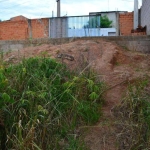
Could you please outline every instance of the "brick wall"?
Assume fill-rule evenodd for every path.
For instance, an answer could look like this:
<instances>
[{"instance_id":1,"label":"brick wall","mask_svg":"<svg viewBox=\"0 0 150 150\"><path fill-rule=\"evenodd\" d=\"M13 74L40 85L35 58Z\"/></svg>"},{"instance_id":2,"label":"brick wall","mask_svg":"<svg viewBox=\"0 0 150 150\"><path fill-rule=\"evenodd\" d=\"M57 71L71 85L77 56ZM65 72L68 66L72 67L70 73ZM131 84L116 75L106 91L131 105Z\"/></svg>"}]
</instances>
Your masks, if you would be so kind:
<instances>
[{"instance_id":1,"label":"brick wall","mask_svg":"<svg viewBox=\"0 0 150 150\"><path fill-rule=\"evenodd\" d=\"M123 13L119 14L119 21L120 31L120 35L131 35L131 31L133 28L133 16L134 16L133 12L129 12L127 13Z\"/></svg>"},{"instance_id":2,"label":"brick wall","mask_svg":"<svg viewBox=\"0 0 150 150\"><path fill-rule=\"evenodd\" d=\"M49 36L49 19L33 19L32 21L31 19L32 33L33 38L50 37Z\"/></svg>"},{"instance_id":3,"label":"brick wall","mask_svg":"<svg viewBox=\"0 0 150 150\"><path fill-rule=\"evenodd\" d=\"M8 21L4 22L0 22L0 40L18 40L27 39L28 37L28 26L26 21Z\"/></svg>"},{"instance_id":4,"label":"brick wall","mask_svg":"<svg viewBox=\"0 0 150 150\"><path fill-rule=\"evenodd\" d=\"M27 39L32 37L33 38L41 38L48 37L49 35L49 20L48 18L44 19L34 19L30 20L31 24L30 25L29 20L18 20L18 16L16 19L17 20L10 21L12 20L8 21L0 22L0 40L18 40Z\"/></svg>"},{"instance_id":5,"label":"brick wall","mask_svg":"<svg viewBox=\"0 0 150 150\"><path fill-rule=\"evenodd\" d=\"M17 16L10 19L12 21L20 21L25 20L23 21L29 20L27 18L21 15L19 16Z\"/></svg>"},{"instance_id":6,"label":"brick wall","mask_svg":"<svg viewBox=\"0 0 150 150\"><path fill-rule=\"evenodd\" d=\"M144 0L142 1L141 14L141 26L143 26L143 28L146 24L147 28L147 34L150 35L150 0Z\"/></svg>"}]
</instances>

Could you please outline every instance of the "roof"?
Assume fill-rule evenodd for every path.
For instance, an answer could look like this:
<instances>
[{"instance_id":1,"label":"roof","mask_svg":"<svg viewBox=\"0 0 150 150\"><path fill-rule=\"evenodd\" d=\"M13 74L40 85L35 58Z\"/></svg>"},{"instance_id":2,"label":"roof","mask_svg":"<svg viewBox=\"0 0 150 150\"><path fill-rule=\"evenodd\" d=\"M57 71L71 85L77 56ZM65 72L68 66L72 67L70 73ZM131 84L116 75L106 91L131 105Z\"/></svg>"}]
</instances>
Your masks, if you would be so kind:
<instances>
[{"instance_id":1,"label":"roof","mask_svg":"<svg viewBox=\"0 0 150 150\"><path fill-rule=\"evenodd\" d=\"M101 12L90 12L89 15L100 14L101 14L104 13L102 14L107 13L119 13L128 12L126 11L103 11Z\"/></svg>"}]
</instances>

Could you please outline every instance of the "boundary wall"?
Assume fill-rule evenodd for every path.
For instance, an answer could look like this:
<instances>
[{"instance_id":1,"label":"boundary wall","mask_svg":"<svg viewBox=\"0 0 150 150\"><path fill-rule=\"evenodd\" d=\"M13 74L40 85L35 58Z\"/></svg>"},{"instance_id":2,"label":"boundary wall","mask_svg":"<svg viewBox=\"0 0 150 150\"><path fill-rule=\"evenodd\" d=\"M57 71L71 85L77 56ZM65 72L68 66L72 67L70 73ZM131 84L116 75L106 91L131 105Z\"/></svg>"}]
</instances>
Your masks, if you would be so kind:
<instances>
[{"instance_id":1,"label":"boundary wall","mask_svg":"<svg viewBox=\"0 0 150 150\"><path fill-rule=\"evenodd\" d=\"M71 42L79 40L94 40L101 39L112 42L115 42L121 46L125 48L130 50L137 51L145 53L150 53L150 36L117 36L113 37L92 37L74 38L64 38L58 39L45 38L29 40L20 40L4 41L0 41L0 52L4 52L16 50L20 50L24 48L32 46L36 46L44 44L49 44L60 45L62 44Z\"/></svg>"}]
</instances>

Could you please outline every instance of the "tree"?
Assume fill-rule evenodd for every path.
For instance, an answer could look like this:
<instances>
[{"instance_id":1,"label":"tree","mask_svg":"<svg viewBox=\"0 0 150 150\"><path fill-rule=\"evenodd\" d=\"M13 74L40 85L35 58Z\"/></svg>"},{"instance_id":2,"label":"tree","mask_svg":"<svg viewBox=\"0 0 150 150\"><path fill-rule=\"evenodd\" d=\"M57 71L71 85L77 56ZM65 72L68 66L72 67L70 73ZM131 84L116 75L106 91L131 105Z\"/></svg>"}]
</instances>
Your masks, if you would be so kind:
<instances>
[{"instance_id":1,"label":"tree","mask_svg":"<svg viewBox=\"0 0 150 150\"><path fill-rule=\"evenodd\" d=\"M100 20L101 20L101 24L100 27L103 28L109 28L113 26L111 26L113 21L109 20L109 18L105 15L103 16L102 16Z\"/></svg>"},{"instance_id":2,"label":"tree","mask_svg":"<svg viewBox=\"0 0 150 150\"><path fill-rule=\"evenodd\" d=\"M113 27L111 25L113 21L109 20L109 18L105 15L103 16L93 16L95 17L91 16L87 24L83 26L85 27L83 28L108 28Z\"/></svg>"}]
</instances>

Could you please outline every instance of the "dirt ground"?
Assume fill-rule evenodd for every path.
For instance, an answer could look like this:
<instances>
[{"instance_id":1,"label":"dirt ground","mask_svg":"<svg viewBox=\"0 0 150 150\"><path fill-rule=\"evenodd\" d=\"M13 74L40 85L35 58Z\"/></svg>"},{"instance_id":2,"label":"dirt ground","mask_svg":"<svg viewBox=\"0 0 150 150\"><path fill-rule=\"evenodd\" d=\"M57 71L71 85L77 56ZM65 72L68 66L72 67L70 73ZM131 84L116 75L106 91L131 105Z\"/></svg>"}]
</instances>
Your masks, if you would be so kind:
<instances>
[{"instance_id":1,"label":"dirt ground","mask_svg":"<svg viewBox=\"0 0 150 150\"><path fill-rule=\"evenodd\" d=\"M47 44L33 47L29 47L18 51L9 52L4 56L4 60L9 62L17 63L23 58L33 57L38 56L42 56L54 58L63 63L66 63L69 68L73 70L77 69L77 71L82 72L89 68L94 69L98 74L99 79L103 80L107 85L108 89L105 93L105 100L106 102L103 108L103 116L95 126L91 126L81 127L80 131L84 136L84 141L90 150L117 150L117 146L116 139L117 136L115 130L115 120L113 116L112 110L115 106L119 104L123 96L126 92L128 83L133 83L134 81L142 79L150 76L150 59L149 55L137 52L124 49L120 47L114 43L101 40L81 40L79 41L71 42L67 44L55 45Z\"/></svg>"}]
</instances>

